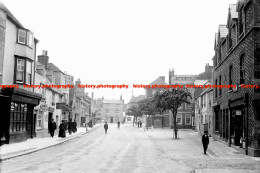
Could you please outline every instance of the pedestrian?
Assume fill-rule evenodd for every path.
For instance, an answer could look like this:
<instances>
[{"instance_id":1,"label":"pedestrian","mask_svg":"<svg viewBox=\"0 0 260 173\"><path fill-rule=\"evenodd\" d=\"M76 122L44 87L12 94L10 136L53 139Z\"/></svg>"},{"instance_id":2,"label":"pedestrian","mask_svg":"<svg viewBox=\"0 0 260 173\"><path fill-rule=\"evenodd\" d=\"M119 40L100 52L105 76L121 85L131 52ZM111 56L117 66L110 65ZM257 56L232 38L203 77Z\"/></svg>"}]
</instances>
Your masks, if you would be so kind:
<instances>
[{"instance_id":1,"label":"pedestrian","mask_svg":"<svg viewBox=\"0 0 260 173\"><path fill-rule=\"evenodd\" d=\"M57 127L55 121L54 123L54 119L52 119L49 125L49 132L52 138L54 135L55 131Z\"/></svg>"},{"instance_id":2,"label":"pedestrian","mask_svg":"<svg viewBox=\"0 0 260 173\"><path fill-rule=\"evenodd\" d=\"M140 121L138 121L138 124L137 122L138 125L138 129L140 126Z\"/></svg>"},{"instance_id":3,"label":"pedestrian","mask_svg":"<svg viewBox=\"0 0 260 173\"><path fill-rule=\"evenodd\" d=\"M65 122L63 119L62 122L59 127L59 135L57 136L64 138L66 137L66 127Z\"/></svg>"},{"instance_id":4,"label":"pedestrian","mask_svg":"<svg viewBox=\"0 0 260 173\"><path fill-rule=\"evenodd\" d=\"M202 142L204 150L204 154L208 154L206 153L208 146L209 142L209 138L206 131L205 131L203 136L202 137Z\"/></svg>"},{"instance_id":5,"label":"pedestrian","mask_svg":"<svg viewBox=\"0 0 260 173\"><path fill-rule=\"evenodd\" d=\"M118 121L117 126L118 124L118 129L120 129L120 121Z\"/></svg>"},{"instance_id":6,"label":"pedestrian","mask_svg":"<svg viewBox=\"0 0 260 173\"><path fill-rule=\"evenodd\" d=\"M106 121L104 125L105 133L106 135L107 133L108 125Z\"/></svg>"},{"instance_id":7,"label":"pedestrian","mask_svg":"<svg viewBox=\"0 0 260 173\"><path fill-rule=\"evenodd\" d=\"M140 121L140 128L142 128L142 121Z\"/></svg>"},{"instance_id":8,"label":"pedestrian","mask_svg":"<svg viewBox=\"0 0 260 173\"><path fill-rule=\"evenodd\" d=\"M77 132L77 125L76 120L75 118L73 123L72 124L72 128L73 126L72 131L73 133Z\"/></svg>"},{"instance_id":9,"label":"pedestrian","mask_svg":"<svg viewBox=\"0 0 260 173\"><path fill-rule=\"evenodd\" d=\"M68 131L70 135L72 132L73 126L71 117L68 123Z\"/></svg>"}]
</instances>

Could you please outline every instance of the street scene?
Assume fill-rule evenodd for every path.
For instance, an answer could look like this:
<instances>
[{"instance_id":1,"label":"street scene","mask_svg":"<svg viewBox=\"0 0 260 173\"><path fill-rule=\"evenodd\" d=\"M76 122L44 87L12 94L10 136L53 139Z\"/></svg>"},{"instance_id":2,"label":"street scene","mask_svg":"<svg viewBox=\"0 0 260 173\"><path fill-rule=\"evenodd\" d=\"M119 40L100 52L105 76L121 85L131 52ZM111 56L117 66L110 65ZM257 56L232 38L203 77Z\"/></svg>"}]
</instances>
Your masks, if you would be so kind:
<instances>
[{"instance_id":1,"label":"street scene","mask_svg":"<svg viewBox=\"0 0 260 173\"><path fill-rule=\"evenodd\" d=\"M260 172L260 0L186 0L182 1L166 0L96 0L92 1L80 0L0 0L0 173L53 172L77 172L149 173L157 172L204 173L250 173Z\"/></svg>"},{"instance_id":2,"label":"street scene","mask_svg":"<svg viewBox=\"0 0 260 173\"><path fill-rule=\"evenodd\" d=\"M229 147L222 143L214 141L210 139L208 155L203 155L203 149L200 137L198 133L191 130L180 130L179 134L180 138L177 140L171 140L172 131L168 129L157 129L145 131L141 128L134 127L130 124L123 124L118 131L116 124L109 124L108 133L104 134L104 128L100 127L89 133L82 135L75 139L59 145L33 153L7 160L2 163L1 171L6 173L13 172L59 172L137 172L226 172L259 172L260 168L260 159L255 159L245 155L235 149Z\"/></svg>"}]
</instances>

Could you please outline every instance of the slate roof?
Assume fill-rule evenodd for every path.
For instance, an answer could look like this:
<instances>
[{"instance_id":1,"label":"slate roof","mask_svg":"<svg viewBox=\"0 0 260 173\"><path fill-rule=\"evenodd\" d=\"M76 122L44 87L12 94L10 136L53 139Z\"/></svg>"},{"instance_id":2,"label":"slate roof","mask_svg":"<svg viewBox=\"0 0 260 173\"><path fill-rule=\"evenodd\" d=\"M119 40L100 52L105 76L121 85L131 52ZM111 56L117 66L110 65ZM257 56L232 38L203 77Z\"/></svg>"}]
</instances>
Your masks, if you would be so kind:
<instances>
[{"instance_id":1,"label":"slate roof","mask_svg":"<svg viewBox=\"0 0 260 173\"><path fill-rule=\"evenodd\" d=\"M146 99L146 95L138 95L140 96L133 97L131 98L130 103L137 103L139 101L144 99L145 97Z\"/></svg>"},{"instance_id":2,"label":"slate roof","mask_svg":"<svg viewBox=\"0 0 260 173\"><path fill-rule=\"evenodd\" d=\"M159 85L169 85L161 78L163 77L159 77L151 83L148 85L156 85L154 84Z\"/></svg>"},{"instance_id":3,"label":"slate roof","mask_svg":"<svg viewBox=\"0 0 260 173\"><path fill-rule=\"evenodd\" d=\"M14 16L2 2L0 2L0 9L4 11L12 22L13 22L20 27L24 29L26 29L24 27Z\"/></svg>"},{"instance_id":4,"label":"slate roof","mask_svg":"<svg viewBox=\"0 0 260 173\"><path fill-rule=\"evenodd\" d=\"M57 66L52 63L48 63L48 67L46 67L50 70L51 70L55 72L59 72L63 73Z\"/></svg>"}]
</instances>

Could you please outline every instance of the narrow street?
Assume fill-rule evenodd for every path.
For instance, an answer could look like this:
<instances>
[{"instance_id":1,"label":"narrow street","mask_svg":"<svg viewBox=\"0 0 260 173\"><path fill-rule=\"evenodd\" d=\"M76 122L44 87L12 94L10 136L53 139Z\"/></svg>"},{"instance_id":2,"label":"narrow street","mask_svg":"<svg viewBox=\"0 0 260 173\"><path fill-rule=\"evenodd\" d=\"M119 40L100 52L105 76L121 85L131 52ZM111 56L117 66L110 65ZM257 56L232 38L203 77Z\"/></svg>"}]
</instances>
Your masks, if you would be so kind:
<instances>
[{"instance_id":1,"label":"narrow street","mask_svg":"<svg viewBox=\"0 0 260 173\"><path fill-rule=\"evenodd\" d=\"M180 130L179 135L180 139L172 140L172 131L168 129L157 129L146 131L126 124L121 126L119 131L115 124L109 124L108 134L104 134L104 129L101 127L90 133L80 136L80 137L65 143L27 155L4 161L1 164L1 173L10 173L17 172L21 173L34 172L71 172L75 173L80 172L124 172L129 173L134 172L138 173L149 172L226 172L258 172L260 169L260 161L242 154L232 148L230 148L219 142L210 141L208 155L203 155L200 139L197 133L191 130Z\"/></svg>"}]
</instances>

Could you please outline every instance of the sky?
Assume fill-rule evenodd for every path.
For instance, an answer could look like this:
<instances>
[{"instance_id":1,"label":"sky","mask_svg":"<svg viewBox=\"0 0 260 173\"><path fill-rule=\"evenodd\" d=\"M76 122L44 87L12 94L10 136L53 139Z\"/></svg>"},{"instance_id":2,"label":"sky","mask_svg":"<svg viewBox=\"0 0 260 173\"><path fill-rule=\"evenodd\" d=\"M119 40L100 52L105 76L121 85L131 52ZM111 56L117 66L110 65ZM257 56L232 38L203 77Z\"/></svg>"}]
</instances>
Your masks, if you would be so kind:
<instances>
[{"instance_id":1,"label":"sky","mask_svg":"<svg viewBox=\"0 0 260 173\"><path fill-rule=\"evenodd\" d=\"M94 92L94 98L119 99L121 94L126 103L129 101L132 95L137 96L145 93L144 89L140 89L132 88L133 84L149 84L160 76L165 76L167 84L169 68L174 69L176 75L191 74L199 74L204 72L206 63L212 64L212 58L214 55L214 35L218 30L219 24L226 24L227 20L229 4L235 4L238 0L72 0L0 0L22 24L26 28L33 31L34 35L39 41L37 48L37 55L41 54L43 50L47 50L50 61L64 71L73 76L76 81L79 77L82 84L95 85L101 84L118 85L122 84L129 85L129 89L85 89L89 93Z\"/></svg>"}]
</instances>

